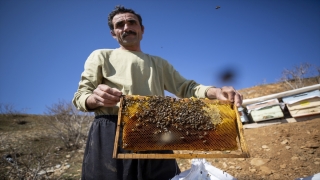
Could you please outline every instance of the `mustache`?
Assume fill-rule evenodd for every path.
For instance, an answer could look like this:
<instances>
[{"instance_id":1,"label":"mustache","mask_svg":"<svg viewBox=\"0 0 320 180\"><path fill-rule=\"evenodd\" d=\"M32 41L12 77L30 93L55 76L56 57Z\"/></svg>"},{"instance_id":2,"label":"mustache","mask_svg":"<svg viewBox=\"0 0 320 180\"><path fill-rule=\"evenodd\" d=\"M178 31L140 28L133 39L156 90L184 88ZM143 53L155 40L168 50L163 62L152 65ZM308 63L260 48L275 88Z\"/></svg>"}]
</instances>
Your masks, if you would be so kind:
<instances>
[{"instance_id":1,"label":"mustache","mask_svg":"<svg viewBox=\"0 0 320 180\"><path fill-rule=\"evenodd\" d=\"M129 35L132 34L132 35L136 35L136 32L130 30L125 32L121 35L122 37L123 38L124 38Z\"/></svg>"}]
</instances>

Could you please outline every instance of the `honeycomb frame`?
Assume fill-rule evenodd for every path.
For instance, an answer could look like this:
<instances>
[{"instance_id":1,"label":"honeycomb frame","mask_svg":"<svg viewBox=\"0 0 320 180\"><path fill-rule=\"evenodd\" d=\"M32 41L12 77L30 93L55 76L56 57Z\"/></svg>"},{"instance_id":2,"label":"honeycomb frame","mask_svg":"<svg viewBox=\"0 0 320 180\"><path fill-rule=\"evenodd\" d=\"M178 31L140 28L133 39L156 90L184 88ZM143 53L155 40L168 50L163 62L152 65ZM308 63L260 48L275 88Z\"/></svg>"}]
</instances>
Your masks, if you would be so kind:
<instances>
[{"instance_id":1,"label":"honeycomb frame","mask_svg":"<svg viewBox=\"0 0 320 180\"><path fill-rule=\"evenodd\" d=\"M242 123L240 119L237 107L228 101L192 98L186 98L178 99L170 97L125 95L121 97L115 141L113 157L123 159L143 159L184 158L235 157L249 157L249 153L244 139ZM153 154L147 151L154 152L158 150L171 150L185 152L181 154L161 154L155 153ZM235 151L240 150L240 154L232 154L220 153L223 151ZM118 153L118 146L119 146L131 153Z\"/></svg>"}]
</instances>

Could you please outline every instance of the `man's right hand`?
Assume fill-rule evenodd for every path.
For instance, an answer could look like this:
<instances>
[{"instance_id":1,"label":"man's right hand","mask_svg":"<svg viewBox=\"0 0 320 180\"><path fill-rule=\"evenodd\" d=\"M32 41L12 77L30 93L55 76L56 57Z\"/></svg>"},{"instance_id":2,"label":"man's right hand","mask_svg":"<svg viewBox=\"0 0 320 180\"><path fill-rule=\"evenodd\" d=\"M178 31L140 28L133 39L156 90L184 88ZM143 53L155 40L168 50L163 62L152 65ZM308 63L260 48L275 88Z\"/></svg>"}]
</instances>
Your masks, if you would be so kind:
<instances>
[{"instance_id":1,"label":"man's right hand","mask_svg":"<svg viewBox=\"0 0 320 180\"><path fill-rule=\"evenodd\" d=\"M122 94L122 92L115 88L111 88L108 86L104 84L100 84L93 92L93 94L88 97L86 101L86 104L87 108L91 110L101 106L108 107L112 107L116 105L120 100L120 98Z\"/></svg>"}]
</instances>

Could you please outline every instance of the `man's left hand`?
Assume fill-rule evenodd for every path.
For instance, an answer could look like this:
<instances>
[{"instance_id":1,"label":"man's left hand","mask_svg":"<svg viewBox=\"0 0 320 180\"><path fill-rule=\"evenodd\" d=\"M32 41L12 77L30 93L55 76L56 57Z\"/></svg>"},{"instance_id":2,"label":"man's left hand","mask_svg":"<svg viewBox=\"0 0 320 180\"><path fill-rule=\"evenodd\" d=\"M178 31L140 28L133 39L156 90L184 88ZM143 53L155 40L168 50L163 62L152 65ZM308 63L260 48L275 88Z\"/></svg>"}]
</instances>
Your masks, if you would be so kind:
<instances>
[{"instance_id":1,"label":"man's left hand","mask_svg":"<svg viewBox=\"0 0 320 180\"><path fill-rule=\"evenodd\" d=\"M230 86L223 86L222 88L218 88L216 87L208 89L207 94L207 98L211 99L226 100L230 100L228 101L235 103L239 108L242 104L243 96L237 91L232 87Z\"/></svg>"}]
</instances>

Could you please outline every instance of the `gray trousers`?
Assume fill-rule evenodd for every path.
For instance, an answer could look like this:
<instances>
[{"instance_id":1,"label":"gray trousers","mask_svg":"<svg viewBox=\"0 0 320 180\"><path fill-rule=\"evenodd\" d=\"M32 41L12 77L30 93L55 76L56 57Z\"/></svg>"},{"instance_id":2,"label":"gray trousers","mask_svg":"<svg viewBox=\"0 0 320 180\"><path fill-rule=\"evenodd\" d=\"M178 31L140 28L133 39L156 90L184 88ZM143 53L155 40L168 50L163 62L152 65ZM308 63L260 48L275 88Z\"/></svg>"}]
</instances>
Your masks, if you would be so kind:
<instances>
[{"instance_id":1,"label":"gray trousers","mask_svg":"<svg viewBox=\"0 0 320 180\"><path fill-rule=\"evenodd\" d=\"M112 156L113 152L117 120L118 116L114 115L103 115L101 116L96 116L94 121L90 129L83 160L82 171L82 180L168 180L180 173L180 170L175 159L113 159ZM121 153L129 152L119 147L118 152ZM158 153L174 153L171 151L155 151ZM120 131L120 140L122 139Z\"/></svg>"}]
</instances>

